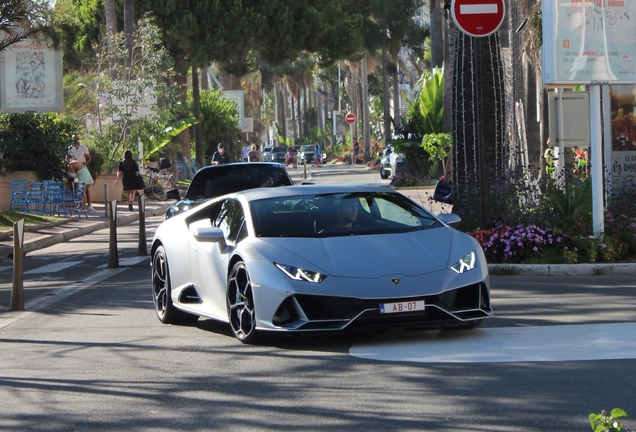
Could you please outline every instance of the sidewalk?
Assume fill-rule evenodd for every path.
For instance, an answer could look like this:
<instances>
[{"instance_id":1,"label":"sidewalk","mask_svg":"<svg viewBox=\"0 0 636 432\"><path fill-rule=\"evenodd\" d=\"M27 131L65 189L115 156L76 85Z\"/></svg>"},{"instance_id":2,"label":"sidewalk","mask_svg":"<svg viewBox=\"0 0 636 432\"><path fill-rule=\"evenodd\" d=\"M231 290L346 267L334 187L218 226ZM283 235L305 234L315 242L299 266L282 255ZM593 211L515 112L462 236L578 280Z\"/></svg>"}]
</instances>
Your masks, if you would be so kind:
<instances>
[{"instance_id":1,"label":"sidewalk","mask_svg":"<svg viewBox=\"0 0 636 432\"><path fill-rule=\"evenodd\" d=\"M31 251L42 249L52 245L73 239L103 229L109 228L110 224L109 220L106 216L104 203L92 203L97 212L88 213L88 218L83 216L79 218L75 217L39 225L25 227L24 240L24 250L25 254ZM6 231L0 231L0 261L12 261L13 247L13 229ZM135 202L134 211L129 211L125 202L119 202L117 208L117 226L123 225L139 220L138 204ZM146 205L146 218L165 214L166 209L175 201L155 201L147 200Z\"/></svg>"}]
</instances>

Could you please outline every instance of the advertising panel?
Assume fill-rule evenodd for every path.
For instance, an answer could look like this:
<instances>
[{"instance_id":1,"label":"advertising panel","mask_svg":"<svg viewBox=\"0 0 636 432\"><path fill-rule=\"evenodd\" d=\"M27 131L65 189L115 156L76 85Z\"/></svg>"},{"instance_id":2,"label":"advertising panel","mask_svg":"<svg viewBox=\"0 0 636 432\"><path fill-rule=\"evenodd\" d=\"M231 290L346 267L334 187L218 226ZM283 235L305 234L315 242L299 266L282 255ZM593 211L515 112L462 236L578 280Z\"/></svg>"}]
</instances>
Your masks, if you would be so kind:
<instances>
[{"instance_id":1,"label":"advertising panel","mask_svg":"<svg viewBox=\"0 0 636 432\"><path fill-rule=\"evenodd\" d=\"M47 42L37 42L27 39L12 45L0 53L0 111L17 113L28 112L42 112L63 111L63 92L62 59L61 51L53 49ZM10 33L0 32L0 36L4 39L10 37Z\"/></svg>"},{"instance_id":2,"label":"advertising panel","mask_svg":"<svg viewBox=\"0 0 636 432\"><path fill-rule=\"evenodd\" d=\"M579 0L544 0L542 17L543 27L543 51L544 57L543 68L545 84L589 84L593 82L626 83L636 83L636 26L633 19L636 14L635 0L595 0L591 1Z\"/></svg>"},{"instance_id":3,"label":"advertising panel","mask_svg":"<svg viewBox=\"0 0 636 432\"><path fill-rule=\"evenodd\" d=\"M612 162L611 166L612 178L612 184L617 185L623 184L627 180L636 181L636 86L632 85L613 85L611 89L612 149Z\"/></svg>"}]
</instances>

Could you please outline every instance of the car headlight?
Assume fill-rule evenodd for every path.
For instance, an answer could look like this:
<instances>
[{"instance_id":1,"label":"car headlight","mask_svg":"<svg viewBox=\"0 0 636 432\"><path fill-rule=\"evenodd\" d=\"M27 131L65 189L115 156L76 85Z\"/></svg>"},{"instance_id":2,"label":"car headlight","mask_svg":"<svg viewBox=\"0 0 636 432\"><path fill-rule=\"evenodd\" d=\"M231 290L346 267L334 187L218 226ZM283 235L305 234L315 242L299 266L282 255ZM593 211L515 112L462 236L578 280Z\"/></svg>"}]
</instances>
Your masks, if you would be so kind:
<instances>
[{"instance_id":1,"label":"car headlight","mask_svg":"<svg viewBox=\"0 0 636 432\"><path fill-rule=\"evenodd\" d=\"M315 283L319 283L325 280L327 276L318 272L303 269L293 266L286 265L278 263L274 263L279 269L289 277L294 280L305 281Z\"/></svg>"},{"instance_id":2,"label":"car headlight","mask_svg":"<svg viewBox=\"0 0 636 432\"><path fill-rule=\"evenodd\" d=\"M457 262L449 267L459 274L469 271L475 268L476 264L476 256L474 251L472 251Z\"/></svg>"}]
</instances>

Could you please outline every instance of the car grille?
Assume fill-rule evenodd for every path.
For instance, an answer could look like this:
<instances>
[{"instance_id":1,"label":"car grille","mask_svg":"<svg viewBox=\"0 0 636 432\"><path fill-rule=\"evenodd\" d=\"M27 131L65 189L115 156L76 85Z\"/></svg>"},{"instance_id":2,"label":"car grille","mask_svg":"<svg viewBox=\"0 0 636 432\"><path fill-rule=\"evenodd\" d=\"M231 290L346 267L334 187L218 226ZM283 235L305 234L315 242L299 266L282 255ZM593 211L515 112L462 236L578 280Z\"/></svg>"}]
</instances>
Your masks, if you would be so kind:
<instances>
[{"instance_id":1,"label":"car grille","mask_svg":"<svg viewBox=\"0 0 636 432\"><path fill-rule=\"evenodd\" d=\"M273 323L280 327L298 330L324 330L349 328L405 326L427 324L435 325L448 320L467 321L486 318L492 315L488 290L484 283L479 283L435 295L405 298L382 298L369 300L365 299L308 295L295 295L285 300L278 309ZM408 312L396 314L379 314L379 304L424 300L426 307L425 311Z\"/></svg>"}]
</instances>

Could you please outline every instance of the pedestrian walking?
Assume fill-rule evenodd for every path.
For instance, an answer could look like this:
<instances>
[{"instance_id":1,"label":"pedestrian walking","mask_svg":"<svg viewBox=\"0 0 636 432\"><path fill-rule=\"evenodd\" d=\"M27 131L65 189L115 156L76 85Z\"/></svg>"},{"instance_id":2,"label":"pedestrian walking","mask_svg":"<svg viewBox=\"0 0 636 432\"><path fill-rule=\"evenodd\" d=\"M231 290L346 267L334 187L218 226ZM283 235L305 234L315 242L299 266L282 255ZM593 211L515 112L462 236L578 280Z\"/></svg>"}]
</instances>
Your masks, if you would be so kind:
<instances>
[{"instance_id":1,"label":"pedestrian walking","mask_svg":"<svg viewBox=\"0 0 636 432\"><path fill-rule=\"evenodd\" d=\"M127 201L129 210L133 212L133 203L137 186L136 178L139 173L139 168L137 163L133 160L132 153L129 149L124 152L123 160L120 162L115 183L113 184L117 185L119 179L122 178L123 189L126 193Z\"/></svg>"},{"instance_id":2,"label":"pedestrian walking","mask_svg":"<svg viewBox=\"0 0 636 432\"><path fill-rule=\"evenodd\" d=\"M243 162L247 162L248 160L248 155L250 152L252 148L249 143L246 143L242 148L242 158Z\"/></svg>"},{"instance_id":3,"label":"pedestrian walking","mask_svg":"<svg viewBox=\"0 0 636 432\"><path fill-rule=\"evenodd\" d=\"M315 146L314 159L314 164L317 168L322 166L322 156L320 146L315 140L314 142Z\"/></svg>"},{"instance_id":4,"label":"pedestrian walking","mask_svg":"<svg viewBox=\"0 0 636 432\"><path fill-rule=\"evenodd\" d=\"M251 150L248 154L248 158L249 162L262 162L262 155L258 148L256 144L252 144L251 149Z\"/></svg>"}]
</instances>

